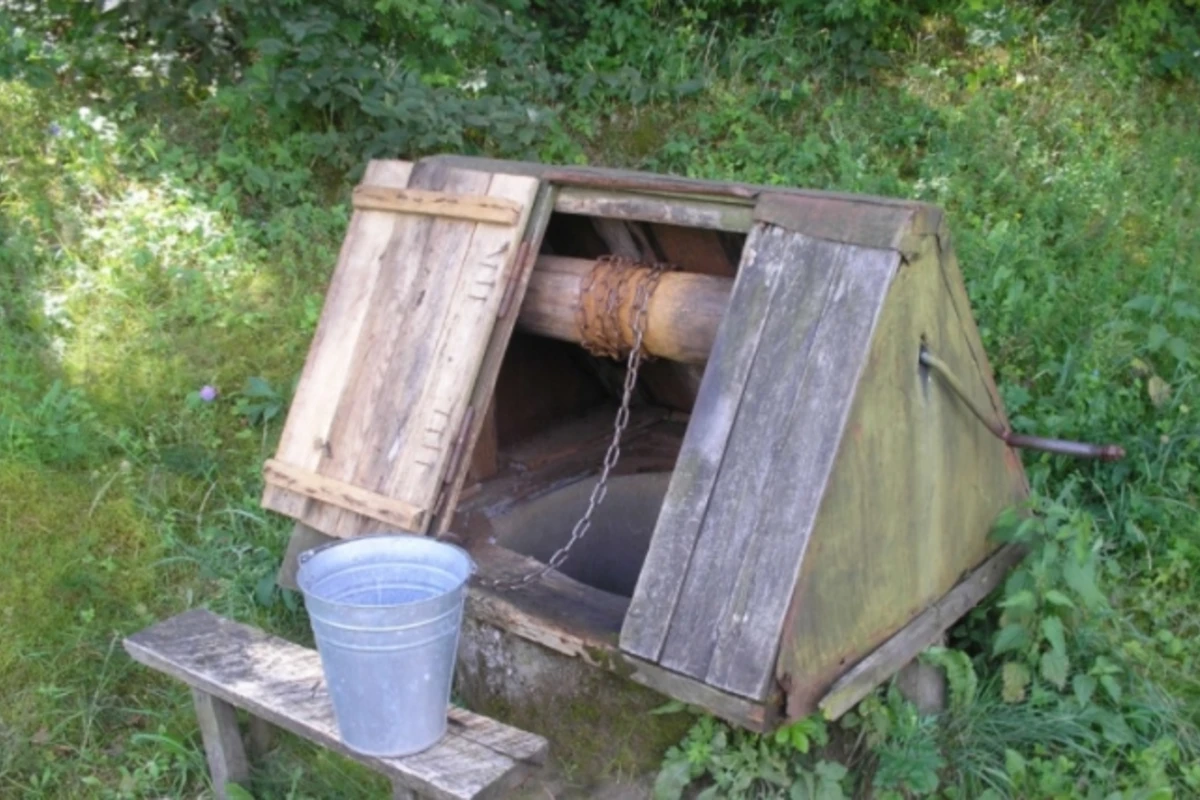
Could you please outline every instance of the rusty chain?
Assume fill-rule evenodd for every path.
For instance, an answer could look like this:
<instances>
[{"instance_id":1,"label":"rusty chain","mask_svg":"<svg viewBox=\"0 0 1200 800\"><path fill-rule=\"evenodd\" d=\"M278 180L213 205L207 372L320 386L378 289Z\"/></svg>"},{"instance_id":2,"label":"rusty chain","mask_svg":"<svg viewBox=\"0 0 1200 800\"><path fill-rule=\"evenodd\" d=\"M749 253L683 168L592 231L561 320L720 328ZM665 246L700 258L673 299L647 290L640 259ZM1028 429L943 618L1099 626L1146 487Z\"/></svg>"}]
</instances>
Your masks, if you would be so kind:
<instances>
[{"instance_id":1,"label":"rusty chain","mask_svg":"<svg viewBox=\"0 0 1200 800\"><path fill-rule=\"evenodd\" d=\"M621 403L615 418L613 436L603 460L600 476L589 497L587 508L572 529L569 540L552 555L544 565L518 578L498 579L477 578L477 582L484 587L500 590L511 590L524 587L553 570L557 570L565 561L572 547L585 536L591 526L594 513L606 497L609 477L620 457L620 440L630 420L630 408L641 364L645 357L643 342L650 297L665 266L656 264L649 267L655 271L652 279L638 282L633 304L632 332L633 340L628 356ZM619 320L620 291L623 279L614 286L610 283L607 310Z\"/></svg>"}]
</instances>

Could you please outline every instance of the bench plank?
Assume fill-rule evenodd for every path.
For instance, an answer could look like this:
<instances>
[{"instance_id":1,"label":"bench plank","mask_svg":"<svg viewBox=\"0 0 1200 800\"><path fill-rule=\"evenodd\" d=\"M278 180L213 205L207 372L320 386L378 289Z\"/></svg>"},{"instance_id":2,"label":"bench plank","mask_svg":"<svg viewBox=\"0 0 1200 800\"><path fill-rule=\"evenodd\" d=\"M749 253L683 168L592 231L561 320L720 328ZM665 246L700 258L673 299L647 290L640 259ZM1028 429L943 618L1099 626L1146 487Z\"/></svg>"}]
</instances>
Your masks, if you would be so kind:
<instances>
[{"instance_id":1,"label":"bench plank","mask_svg":"<svg viewBox=\"0 0 1200 800\"><path fill-rule=\"evenodd\" d=\"M340 740L317 652L248 626L227 620L197 608L157 624L125 639L125 649L134 659L290 731L369 766L422 797L452 800L498 796L524 779L529 767L544 763L548 745L545 739L462 709L450 708L448 734L430 750L400 758L378 758L361 755L345 747Z\"/></svg>"}]
</instances>

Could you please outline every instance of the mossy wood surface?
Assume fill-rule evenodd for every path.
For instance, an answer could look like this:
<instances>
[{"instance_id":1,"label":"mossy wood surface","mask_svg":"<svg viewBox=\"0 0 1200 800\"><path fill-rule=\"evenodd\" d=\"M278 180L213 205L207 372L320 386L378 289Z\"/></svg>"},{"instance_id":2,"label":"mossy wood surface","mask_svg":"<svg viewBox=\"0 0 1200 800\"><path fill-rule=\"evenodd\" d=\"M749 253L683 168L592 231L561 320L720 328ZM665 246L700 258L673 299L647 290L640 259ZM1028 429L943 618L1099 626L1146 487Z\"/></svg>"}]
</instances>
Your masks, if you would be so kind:
<instances>
[{"instance_id":1,"label":"mossy wood surface","mask_svg":"<svg viewBox=\"0 0 1200 800\"><path fill-rule=\"evenodd\" d=\"M982 563L994 549L987 536L998 513L1022 499L1027 488L1018 456L993 436L935 376L917 366L922 343L946 361L963 380L979 404L1003 418L1003 407L982 354L953 253L944 236L923 235L915 258L899 267L889 289L803 565L782 640L778 666L779 677L788 687L788 715L810 714L821 694L833 681L950 590L970 570Z\"/></svg>"}]
</instances>

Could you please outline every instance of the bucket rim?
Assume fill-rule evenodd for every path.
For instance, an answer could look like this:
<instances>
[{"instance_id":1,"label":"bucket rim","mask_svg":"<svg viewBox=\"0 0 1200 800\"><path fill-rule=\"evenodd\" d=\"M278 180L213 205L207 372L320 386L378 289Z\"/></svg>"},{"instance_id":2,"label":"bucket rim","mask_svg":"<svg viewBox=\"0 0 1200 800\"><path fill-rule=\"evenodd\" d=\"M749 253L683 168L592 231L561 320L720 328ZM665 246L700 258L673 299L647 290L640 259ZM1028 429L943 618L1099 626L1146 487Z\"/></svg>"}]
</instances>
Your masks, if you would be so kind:
<instances>
[{"instance_id":1,"label":"bucket rim","mask_svg":"<svg viewBox=\"0 0 1200 800\"><path fill-rule=\"evenodd\" d=\"M312 599L322 603L350 609L417 608L423 605L437 603L446 596L462 590L470 582L471 578L477 571L477 566L470 553L460 546L425 535L404 531L396 532L381 532L338 539L301 552L297 557L298 569L296 575L296 583L305 599ZM334 600L309 592L318 581L313 581L310 574L306 575L306 568L312 560L325 551L370 540L395 540L404 539L431 544L456 552L462 557L466 565L466 576L452 587L437 595L412 602L385 606L376 604L351 603Z\"/></svg>"}]
</instances>

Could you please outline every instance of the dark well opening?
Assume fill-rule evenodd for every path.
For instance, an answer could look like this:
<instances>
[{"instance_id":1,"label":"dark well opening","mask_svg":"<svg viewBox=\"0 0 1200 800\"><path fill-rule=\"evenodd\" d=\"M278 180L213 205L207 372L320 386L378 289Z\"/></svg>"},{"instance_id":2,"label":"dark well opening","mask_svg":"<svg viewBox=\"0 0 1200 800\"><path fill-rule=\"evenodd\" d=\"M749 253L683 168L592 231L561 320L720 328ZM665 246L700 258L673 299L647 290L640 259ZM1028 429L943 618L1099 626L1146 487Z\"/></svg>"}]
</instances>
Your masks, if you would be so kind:
<instances>
[{"instance_id":1,"label":"dark well opening","mask_svg":"<svg viewBox=\"0 0 1200 800\"><path fill-rule=\"evenodd\" d=\"M671 475L667 472L610 476L607 495L594 512L591 525L585 536L575 543L559 571L580 582L601 590L626 597L632 596L645 558ZM597 478L593 476L547 492L520 504L491 519L494 543L546 563L570 538L572 530L585 510Z\"/></svg>"}]
</instances>

